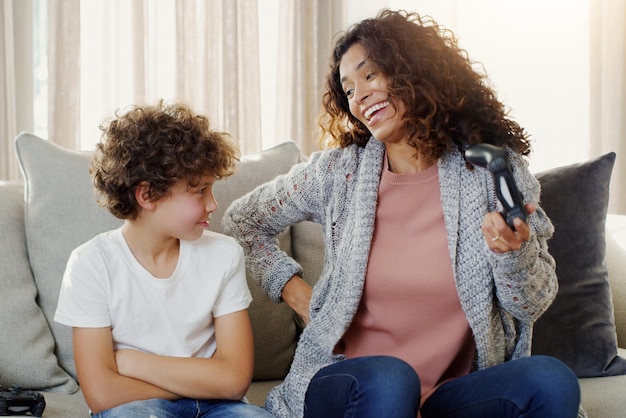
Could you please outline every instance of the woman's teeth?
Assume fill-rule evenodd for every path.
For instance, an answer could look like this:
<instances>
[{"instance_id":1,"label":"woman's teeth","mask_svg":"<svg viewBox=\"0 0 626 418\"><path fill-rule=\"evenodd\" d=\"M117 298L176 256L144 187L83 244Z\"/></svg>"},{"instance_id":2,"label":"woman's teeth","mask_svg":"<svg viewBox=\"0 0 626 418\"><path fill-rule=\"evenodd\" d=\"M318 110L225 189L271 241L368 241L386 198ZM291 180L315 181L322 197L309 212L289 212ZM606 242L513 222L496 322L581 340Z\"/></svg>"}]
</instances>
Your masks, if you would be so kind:
<instances>
[{"instance_id":1,"label":"woman's teeth","mask_svg":"<svg viewBox=\"0 0 626 418\"><path fill-rule=\"evenodd\" d=\"M388 101L384 101L374 105L366 110L364 114L364 117L368 120L370 119L371 115L375 112L388 106L389 102Z\"/></svg>"}]
</instances>

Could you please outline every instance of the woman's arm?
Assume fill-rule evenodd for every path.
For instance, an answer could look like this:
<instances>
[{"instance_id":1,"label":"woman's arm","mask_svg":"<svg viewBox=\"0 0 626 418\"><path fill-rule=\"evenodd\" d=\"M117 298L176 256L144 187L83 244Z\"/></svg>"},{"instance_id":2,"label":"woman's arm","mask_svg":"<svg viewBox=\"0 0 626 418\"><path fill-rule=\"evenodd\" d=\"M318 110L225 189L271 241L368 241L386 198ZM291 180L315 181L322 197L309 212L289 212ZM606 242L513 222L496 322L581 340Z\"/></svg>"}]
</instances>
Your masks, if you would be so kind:
<instances>
[{"instance_id":1,"label":"woman's arm","mask_svg":"<svg viewBox=\"0 0 626 418\"><path fill-rule=\"evenodd\" d=\"M215 318L215 336L218 347L212 358L193 358L161 356L128 349L116 351L115 356L120 374L157 386L185 397L196 399L222 399L239 400L244 396L251 382L254 357L252 331L247 309Z\"/></svg>"},{"instance_id":2,"label":"woman's arm","mask_svg":"<svg viewBox=\"0 0 626 418\"><path fill-rule=\"evenodd\" d=\"M246 195L234 201L225 213L222 221L223 231L237 240L244 249L247 257L248 266L251 270L255 279L273 301L278 302L285 299L282 293L287 282L294 276L301 275L301 267L278 247L276 236L289 226L303 220L322 222L325 215L324 211L327 206L325 201L327 194L325 188L331 188L333 176L333 164L338 152L326 151L313 154L308 162L294 166L288 173L258 187Z\"/></svg>"},{"instance_id":3,"label":"woman's arm","mask_svg":"<svg viewBox=\"0 0 626 418\"><path fill-rule=\"evenodd\" d=\"M312 292L312 287L300 277L296 275L291 278L285 285L282 292L282 298L290 307L293 310L300 316L305 324L308 324L310 320L310 315L309 315Z\"/></svg>"},{"instance_id":4,"label":"woman's arm","mask_svg":"<svg viewBox=\"0 0 626 418\"><path fill-rule=\"evenodd\" d=\"M558 285L555 268L555 261L548 251L548 241L555 229L543 210L537 203L526 206L531 212L528 218L528 225L518 223L519 232L512 232L498 213L492 213L487 215L483 224L483 232L487 245L491 248L489 256L493 269L497 295L502 307L521 321L530 323L536 321L548 308L556 296ZM540 202L540 187L538 182L526 167L520 156L512 155L511 159L514 169L515 181L527 202Z\"/></svg>"},{"instance_id":5,"label":"woman's arm","mask_svg":"<svg viewBox=\"0 0 626 418\"><path fill-rule=\"evenodd\" d=\"M78 377L85 400L93 413L97 413L116 406L137 400L156 398L171 399L176 399L180 397L159 387L143 381L120 375L114 357L112 336L110 327L101 328L73 328L73 344L74 356Z\"/></svg>"}]
</instances>

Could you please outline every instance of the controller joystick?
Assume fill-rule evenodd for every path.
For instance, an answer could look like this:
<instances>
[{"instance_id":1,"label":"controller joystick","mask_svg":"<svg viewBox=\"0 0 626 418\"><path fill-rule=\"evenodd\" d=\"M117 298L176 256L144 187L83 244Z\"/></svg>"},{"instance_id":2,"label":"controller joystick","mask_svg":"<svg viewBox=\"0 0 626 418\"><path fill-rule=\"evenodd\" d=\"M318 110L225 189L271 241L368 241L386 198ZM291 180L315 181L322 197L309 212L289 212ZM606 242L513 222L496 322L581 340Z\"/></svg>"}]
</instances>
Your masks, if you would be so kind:
<instances>
[{"instance_id":1,"label":"controller joystick","mask_svg":"<svg viewBox=\"0 0 626 418\"><path fill-rule=\"evenodd\" d=\"M477 144L468 147L465 151L465 157L468 162L477 167L485 168L491 172L496 193L502 207L501 213L509 226L514 230L513 219L519 218L526 222L528 214L524 206L522 197L515 183L511 168L504 149L495 145L487 144Z\"/></svg>"}]
</instances>

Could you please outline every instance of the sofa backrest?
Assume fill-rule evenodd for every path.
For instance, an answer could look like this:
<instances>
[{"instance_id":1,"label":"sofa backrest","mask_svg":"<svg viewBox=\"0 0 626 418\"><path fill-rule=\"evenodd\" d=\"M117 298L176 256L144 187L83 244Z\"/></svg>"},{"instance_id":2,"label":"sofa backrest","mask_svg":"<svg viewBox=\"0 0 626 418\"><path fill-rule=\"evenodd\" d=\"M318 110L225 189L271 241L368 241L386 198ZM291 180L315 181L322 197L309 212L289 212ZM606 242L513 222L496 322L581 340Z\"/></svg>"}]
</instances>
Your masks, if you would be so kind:
<instances>
[{"instance_id":1,"label":"sofa backrest","mask_svg":"<svg viewBox=\"0 0 626 418\"><path fill-rule=\"evenodd\" d=\"M68 151L30 134L21 134L15 142L25 181L25 194L17 193L21 186L14 185L0 185L5 212L26 205L23 213L2 219L1 228L4 247L11 248L14 241L18 250L3 259L0 283L18 288L13 278L19 276L19 282L24 284L24 291L10 293L19 304L5 304L6 310L0 312L1 318L10 319L13 311L28 318L23 328L36 331L43 337L36 353L29 357L26 351L21 359L14 351L6 355L5 349L15 347L4 336L0 345L0 364L10 358L15 359L14 369L31 370L27 365L38 365L33 375L40 373L54 379L26 379L22 386L32 388L43 388L41 381L50 381L54 387L72 390L74 383L67 374L76 377L73 361L70 330L54 322L53 317L63 272L71 250L100 232L119 226L121 222L97 206L88 173L88 164L92 154ZM290 366L299 332L296 318L287 305L273 303L254 282L254 278L249 275L249 284L254 300L250 308L255 344L255 380L272 380L284 377ZM294 143L288 142L259 153L243 157L239 171L232 176L216 183L214 190L220 209L212 216L211 229L220 232L221 217L232 201L260 184L286 172L301 159L300 151ZM322 226L305 221L291 227L280 236L281 248L302 265L306 281L313 285L321 273L324 256ZM619 285L613 289L614 298L618 302L615 309L618 337L622 346L626 340L626 285L620 276ZM623 264L623 251L613 252L615 242L608 239L607 264ZM7 385L23 382L2 380L7 369L4 364L0 370L0 384ZM561 211L554 210L550 215L557 228L563 223L559 218ZM566 189L560 184L545 191ZM43 363L33 362L35 358L44 359ZM14 201L23 195L26 201ZM56 364L57 358L62 371Z\"/></svg>"}]
</instances>

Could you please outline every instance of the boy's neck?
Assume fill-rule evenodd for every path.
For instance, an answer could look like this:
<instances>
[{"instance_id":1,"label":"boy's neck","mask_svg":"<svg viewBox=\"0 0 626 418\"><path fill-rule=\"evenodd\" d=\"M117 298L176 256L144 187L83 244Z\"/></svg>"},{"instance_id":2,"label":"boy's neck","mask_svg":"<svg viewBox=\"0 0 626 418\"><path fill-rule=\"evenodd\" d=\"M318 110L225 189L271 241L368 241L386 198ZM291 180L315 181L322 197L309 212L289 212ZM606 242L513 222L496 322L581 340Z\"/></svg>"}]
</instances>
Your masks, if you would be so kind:
<instances>
[{"instance_id":1,"label":"boy's neck","mask_svg":"<svg viewBox=\"0 0 626 418\"><path fill-rule=\"evenodd\" d=\"M180 240L173 237L167 237L160 234L155 234L154 229L142 227L141 222L137 221L126 220L122 228L122 234L135 259L153 276L157 278L167 278L171 277L178 263L180 246Z\"/></svg>"}]
</instances>

